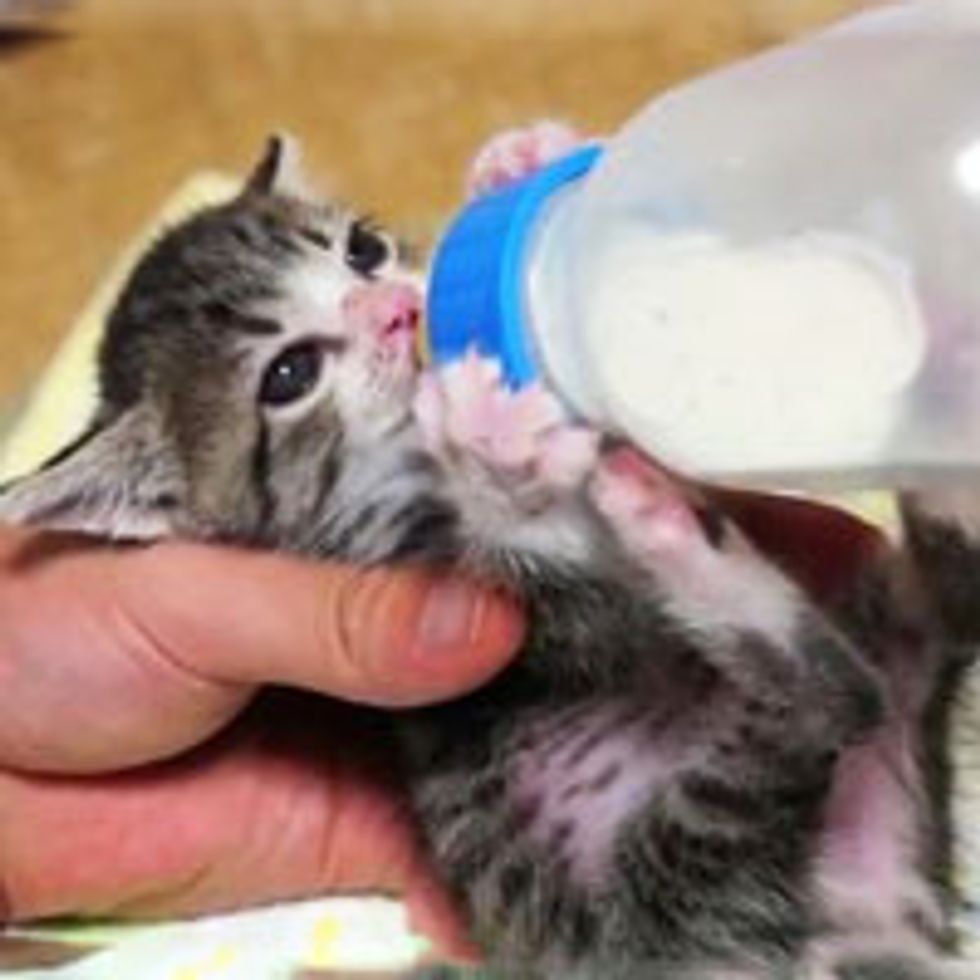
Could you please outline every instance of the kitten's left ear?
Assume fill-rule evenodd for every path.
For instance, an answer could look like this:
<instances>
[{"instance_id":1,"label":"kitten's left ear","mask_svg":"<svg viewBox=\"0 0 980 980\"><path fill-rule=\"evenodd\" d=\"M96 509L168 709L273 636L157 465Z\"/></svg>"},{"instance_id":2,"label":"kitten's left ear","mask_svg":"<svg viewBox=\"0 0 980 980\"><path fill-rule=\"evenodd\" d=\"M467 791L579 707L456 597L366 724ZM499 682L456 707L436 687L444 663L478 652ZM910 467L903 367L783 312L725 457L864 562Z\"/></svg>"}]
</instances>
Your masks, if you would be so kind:
<instances>
[{"instance_id":1,"label":"kitten's left ear","mask_svg":"<svg viewBox=\"0 0 980 980\"><path fill-rule=\"evenodd\" d=\"M36 472L0 487L0 522L95 534L115 539L146 540L173 535L181 495L180 474L154 423L138 405L107 421L99 422Z\"/></svg>"},{"instance_id":2,"label":"kitten's left ear","mask_svg":"<svg viewBox=\"0 0 980 980\"><path fill-rule=\"evenodd\" d=\"M277 133L269 137L262 157L247 180L245 187L245 194L276 195L304 198L310 197L310 186L303 169L301 148L297 140L289 134Z\"/></svg>"}]
</instances>

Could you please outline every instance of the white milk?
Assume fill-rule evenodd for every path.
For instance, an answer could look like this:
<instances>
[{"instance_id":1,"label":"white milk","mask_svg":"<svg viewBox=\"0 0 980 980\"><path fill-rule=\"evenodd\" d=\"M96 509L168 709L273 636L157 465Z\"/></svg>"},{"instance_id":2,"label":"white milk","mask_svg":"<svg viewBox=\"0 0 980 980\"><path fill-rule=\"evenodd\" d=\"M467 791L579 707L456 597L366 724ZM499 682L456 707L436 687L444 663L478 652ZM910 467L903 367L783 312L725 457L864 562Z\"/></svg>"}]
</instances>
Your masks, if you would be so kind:
<instances>
[{"instance_id":1,"label":"white milk","mask_svg":"<svg viewBox=\"0 0 980 980\"><path fill-rule=\"evenodd\" d=\"M619 234L596 263L596 287L585 321L590 332L588 346L603 353L596 361L596 372L605 395L605 413L672 463L722 474L763 471L777 463L781 469L851 465L883 451L910 383L922 366L926 332L906 270L866 243L837 234L812 233L756 247L728 245L720 236L694 233L660 238L637 228L633 234Z\"/></svg>"}]
</instances>

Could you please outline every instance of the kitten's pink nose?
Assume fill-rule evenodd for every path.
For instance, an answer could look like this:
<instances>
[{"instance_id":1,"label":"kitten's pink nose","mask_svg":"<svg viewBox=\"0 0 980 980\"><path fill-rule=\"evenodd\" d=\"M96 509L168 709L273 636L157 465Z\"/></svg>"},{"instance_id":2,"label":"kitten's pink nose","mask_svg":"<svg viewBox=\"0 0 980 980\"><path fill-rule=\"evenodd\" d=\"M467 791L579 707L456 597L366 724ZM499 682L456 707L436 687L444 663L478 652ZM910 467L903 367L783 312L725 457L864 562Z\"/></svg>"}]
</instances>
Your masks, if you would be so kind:
<instances>
[{"instance_id":1,"label":"kitten's pink nose","mask_svg":"<svg viewBox=\"0 0 980 980\"><path fill-rule=\"evenodd\" d=\"M383 338L414 337L418 326L422 307L422 297L416 289L407 284L379 282L360 285L350 290L342 302L342 311L350 326L357 330L370 330Z\"/></svg>"}]
</instances>

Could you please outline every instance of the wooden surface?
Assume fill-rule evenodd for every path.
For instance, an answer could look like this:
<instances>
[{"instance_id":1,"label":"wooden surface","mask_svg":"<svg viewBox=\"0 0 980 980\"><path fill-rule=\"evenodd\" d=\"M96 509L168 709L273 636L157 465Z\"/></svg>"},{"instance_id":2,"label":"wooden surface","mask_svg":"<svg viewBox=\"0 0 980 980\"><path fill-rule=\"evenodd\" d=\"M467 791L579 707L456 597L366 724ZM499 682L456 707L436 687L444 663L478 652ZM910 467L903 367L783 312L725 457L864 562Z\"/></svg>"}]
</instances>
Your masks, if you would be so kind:
<instances>
[{"instance_id":1,"label":"wooden surface","mask_svg":"<svg viewBox=\"0 0 980 980\"><path fill-rule=\"evenodd\" d=\"M591 132L612 129L653 93L671 83L830 18L855 5L852 0L249 0L80 0L57 20L52 35L0 40L0 404L28 383L121 246L186 174L204 167L245 169L268 131L284 127L302 137L312 169L330 176L335 187L408 231L429 232L458 199L461 172L472 149L494 129L544 115L568 118Z\"/></svg>"}]
</instances>

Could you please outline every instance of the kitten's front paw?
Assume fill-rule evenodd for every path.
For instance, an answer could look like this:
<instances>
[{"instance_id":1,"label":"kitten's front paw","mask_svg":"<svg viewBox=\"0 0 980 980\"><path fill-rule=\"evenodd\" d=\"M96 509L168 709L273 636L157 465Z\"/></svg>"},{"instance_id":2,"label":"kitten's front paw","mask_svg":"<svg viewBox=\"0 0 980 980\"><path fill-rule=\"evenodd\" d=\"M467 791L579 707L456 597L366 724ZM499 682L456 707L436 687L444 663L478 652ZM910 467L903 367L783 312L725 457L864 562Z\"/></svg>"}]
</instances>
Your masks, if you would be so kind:
<instances>
[{"instance_id":1,"label":"kitten's front paw","mask_svg":"<svg viewBox=\"0 0 980 980\"><path fill-rule=\"evenodd\" d=\"M487 193L525 177L569 152L583 141L572 127L560 121L544 120L528 126L504 131L489 140L476 155L470 167L467 180L467 191L471 197Z\"/></svg>"},{"instance_id":2,"label":"kitten's front paw","mask_svg":"<svg viewBox=\"0 0 980 980\"><path fill-rule=\"evenodd\" d=\"M696 488L686 485L629 447L618 447L604 453L588 489L596 507L606 519L621 544L657 582L660 593L678 619L701 632L724 634L737 629L764 635L787 648L800 604L797 594L777 569L759 556L730 520L701 499Z\"/></svg>"},{"instance_id":3,"label":"kitten's front paw","mask_svg":"<svg viewBox=\"0 0 980 980\"><path fill-rule=\"evenodd\" d=\"M558 401L537 383L513 392L504 382L497 362L471 352L464 358L421 377L414 410L427 447L433 454L451 459L466 456L476 458L491 470L533 481L553 489L570 489L582 482L595 464L599 436L587 428L569 424Z\"/></svg>"},{"instance_id":4,"label":"kitten's front paw","mask_svg":"<svg viewBox=\"0 0 980 980\"><path fill-rule=\"evenodd\" d=\"M590 488L593 501L623 543L638 556L654 560L667 558L672 554L685 554L708 543L704 525L698 518L693 505L681 485L635 450L626 446L618 446L603 454Z\"/></svg>"}]
</instances>

